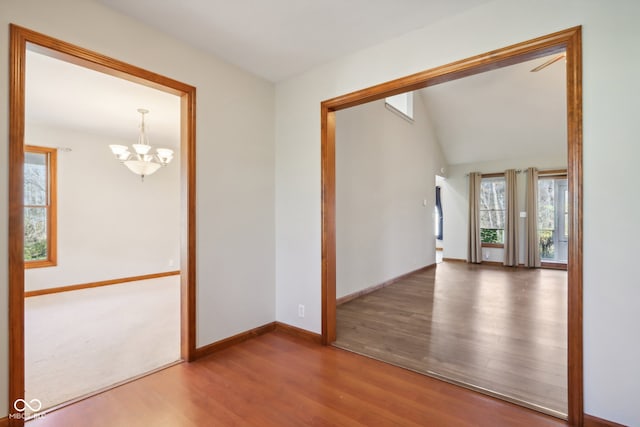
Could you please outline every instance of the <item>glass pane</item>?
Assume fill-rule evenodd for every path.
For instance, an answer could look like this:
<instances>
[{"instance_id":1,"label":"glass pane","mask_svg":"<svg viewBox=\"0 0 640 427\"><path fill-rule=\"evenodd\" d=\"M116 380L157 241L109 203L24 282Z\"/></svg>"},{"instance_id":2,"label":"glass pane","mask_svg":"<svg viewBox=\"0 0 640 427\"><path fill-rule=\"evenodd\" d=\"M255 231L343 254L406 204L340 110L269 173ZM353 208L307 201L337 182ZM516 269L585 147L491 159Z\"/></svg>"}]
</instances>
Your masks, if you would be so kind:
<instances>
[{"instance_id":1,"label":"glass pane","mask_svg":"<svg viewBox=\"0 0 640 427\"><path fill-rule=\"evenodd\" d=\"M505 211L505 179L500 176L495 178L483 178L481 182L480 203L480 216L481 238L482 243L504 243Z\"/></svg>"},{"instance_id":2,"label":"glass pane","mask_svg":"<svg viewBox=\"0 0 640 427\"><path fill-rule=\"evenodd\" d=\"M385 102L392 107L409 118L413 119L413 92L408 92L385 98Z\"/></svg>"},{"instance_id":3,"label":"glass pane","mask_svg":"<svg viewBox=\"0 0 640 427\"><path fill-rule=\"evenodd\" d=\"M568 239L568 232L569 228L568 219L568 190L565 190L564 195L565 206L564 207L564 237Z\"/></svg>"},{"instance_id":4,"label":"glass pane","mask_svg":"<svg viewBox=\"0 0 640 427\"><path fill-rule=\"evenodd\" d=\"M47 234L47 208L24 208L24 260L29 261L48 260Z\"/></svg>"},{"instance_id":5,"label":"glass pane","mask_svg":"<svg viewBox=\"0 0 640 427\"><path fill-rule=\"evenodd\" d=\"M43 206L47 204L48 199L47 194L48 184L47 167L48 163L47 154L39 153L25 152L24 177L24 205L38 205Z\"/></svg>"},{"instance_id":6,"label":"glass pane","mask_svg":"<svg viewBox=\"0 0 640 427\"><path fill-rule=\"evenodd\" d=\"M481 228L480 232L481 238L481 243L489 243L504 244L504 230L500 229L495 229Z\"/></svg>"},{"instance_id":7,"label":"glass pane","mask_svg":"<svg viewBox=\"0 0 640 427\"><path fill-rule=\"evenodd\" d=\"M505 219L505 210L488 210L482 211L481 209L480 214L480 227L490 229L504 229Z\"/></svg>"},{"instance_id":8,"label":"glass pane","mask_svg":"<svg viewBox=\"0 0 640 427\"><path fill-rule=\"evenodd\" d=\"M554 259L555 257L554 232L553 230L539 230L540 255L541 259L545 260Z\"/></svg>"},{"instance_id":9,"label":"glass pane","mask_svg":"<svg viewBox=\"0 0 640 427\"><path fill-rule=\"evenodd\" d=\"M555 230L555 209L554 179L539 179L538 184L538 230Z\"/></svg>"},{"instance_id":10,"label":"glass pane","mask_svg":"<svg viewBox=\"0 0 640 427\"><path fill-rule=\"evenodd\" d=\"M486 178L481 180L480 210L505 210L505 182L504 178Z\"/></svg>"}]
</instances>

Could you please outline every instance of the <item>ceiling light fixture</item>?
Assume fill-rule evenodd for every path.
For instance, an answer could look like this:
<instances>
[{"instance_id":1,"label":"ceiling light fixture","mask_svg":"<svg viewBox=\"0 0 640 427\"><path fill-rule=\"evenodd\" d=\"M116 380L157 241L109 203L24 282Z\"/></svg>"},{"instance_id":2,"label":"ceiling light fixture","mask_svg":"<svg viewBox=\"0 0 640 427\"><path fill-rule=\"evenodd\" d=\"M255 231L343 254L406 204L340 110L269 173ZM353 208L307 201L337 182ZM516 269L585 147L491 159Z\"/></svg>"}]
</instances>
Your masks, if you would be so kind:
<instances>
[{"instance_id":1,"label":"ceiling light fixture","mask_svg":"<svg viewBox=\"0 0 640 427\"><path fill-rule=\"evenodd\" d=\"M157 148L155 154L150 153L152 148L148 141L148 138L146 134L144 116L150 111L142 108L137 110L141 115L141 119L140 132L137 144L132 144L133 152L129 151L129 147L122 145L117 145L113 144L109 146L116 159L122 163L132 172L140 176L143 181L145 176L150 175L157 171L162 166L166 166L173 158L173 150L165 148Z\"/></svg>"}]
</instances>

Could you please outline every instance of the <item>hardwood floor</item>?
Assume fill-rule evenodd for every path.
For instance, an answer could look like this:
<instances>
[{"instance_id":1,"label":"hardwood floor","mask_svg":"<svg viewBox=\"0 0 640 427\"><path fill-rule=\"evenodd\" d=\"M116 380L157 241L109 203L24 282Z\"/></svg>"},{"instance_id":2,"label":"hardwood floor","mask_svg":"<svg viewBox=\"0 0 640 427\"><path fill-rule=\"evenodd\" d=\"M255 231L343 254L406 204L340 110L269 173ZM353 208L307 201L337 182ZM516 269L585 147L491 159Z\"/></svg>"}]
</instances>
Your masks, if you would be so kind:
<instances>
[{"instance_id":1,"label":"hardwood floor","mask_svg":"<svg viewBox=\"0 0 640 427\"><path fill-rule=\"evenodd\" d=\"M436 269L417 273L390 286L337 307L337 346L400 366L450 380L562 417L567 414L567 276L565 271L517 269L452 262L443 262Z\"/></svg>"},{"instance_id":2,"label":"hardwood floor","mask_svg":"<svg viewBox=\"0 0 640 427\"><path fill-rule=\"evenodd\" d=\"M324 347L307 340L276 331L244 342L189 364L183 363L88 399L47 414L43 418L28 422L27 427L54 427L151 426L155 427L228 426L371 426L565 426L564 422L542 414L419 374L333 347Z\"/></svg>"}]
</instances>

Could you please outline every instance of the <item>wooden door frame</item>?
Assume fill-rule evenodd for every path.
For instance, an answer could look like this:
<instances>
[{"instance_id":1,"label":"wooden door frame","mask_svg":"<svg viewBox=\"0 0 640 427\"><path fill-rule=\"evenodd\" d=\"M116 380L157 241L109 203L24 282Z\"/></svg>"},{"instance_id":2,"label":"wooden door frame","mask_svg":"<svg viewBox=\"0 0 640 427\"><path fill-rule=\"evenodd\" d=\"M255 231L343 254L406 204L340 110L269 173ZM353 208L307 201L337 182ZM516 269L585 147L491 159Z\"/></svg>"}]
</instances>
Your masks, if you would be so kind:
<instances>
[{"instance_id":1,"label":"wooden door frame","mask_svg":"<svg viewBox=\"0 0 640 427\"><path fill-rule=\"evenodd\" d=\"M181 359L191 361L195 357L196 336L195 331L196 297L195 289L196 283L196 177L195 172L196 88L172 79L10 23L10 57L9 172L9 228L8 232L9 292L9 413L13 411L13 403L18 399L24 399L25 375L24 356L24 302L23 211L22 207L25 116L25 72L27 44L32 50L97 71L180 96L180 131L181 245ZM23 426L23 419L9 417L9 426Z\"/></svg>"},{"instance_id":2,"label":"wooden door frame","mask_svg":"<svg viewBox=\"0 0 640 427\"><path fill-rule=\"evenodd\" d=\"M327 100L321 103L321 172L322 198L321 205L322 227L322 338L324 345L336 340L336 240L335 217L335 112L344 109L405 92L415 90L515 64L555 53L566 52L567 129L570 229L568 281L568 421L570 425L583 426L583 343L582 318L583 257L582 253L583 233L582 112L582 54L581 27L579 26L475 56Z\"/></svg>"}]
</instances>

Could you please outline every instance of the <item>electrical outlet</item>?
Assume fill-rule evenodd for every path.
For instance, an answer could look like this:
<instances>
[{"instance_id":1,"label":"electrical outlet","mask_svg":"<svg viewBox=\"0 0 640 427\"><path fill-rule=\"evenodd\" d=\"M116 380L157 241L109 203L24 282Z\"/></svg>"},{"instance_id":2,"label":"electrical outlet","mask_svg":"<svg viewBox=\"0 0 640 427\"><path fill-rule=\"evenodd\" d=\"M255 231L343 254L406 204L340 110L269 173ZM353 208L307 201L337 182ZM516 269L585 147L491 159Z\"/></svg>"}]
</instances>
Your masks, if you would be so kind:
<instances>
[{"instance_id":1,"label":"electrical outlet","mask_svg":"<svg viewBox=\"0 0 640 427\"><path fill-rule=\"evenodd\" d=\"M300 318L304 318L305 316L305 306L301 304L299 304L298 307L298 315Z\"/></svg>"}]
</instances>

